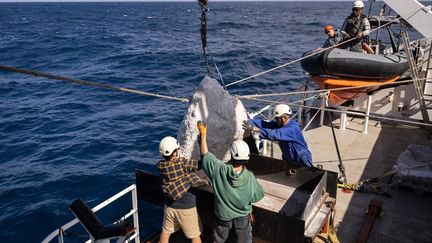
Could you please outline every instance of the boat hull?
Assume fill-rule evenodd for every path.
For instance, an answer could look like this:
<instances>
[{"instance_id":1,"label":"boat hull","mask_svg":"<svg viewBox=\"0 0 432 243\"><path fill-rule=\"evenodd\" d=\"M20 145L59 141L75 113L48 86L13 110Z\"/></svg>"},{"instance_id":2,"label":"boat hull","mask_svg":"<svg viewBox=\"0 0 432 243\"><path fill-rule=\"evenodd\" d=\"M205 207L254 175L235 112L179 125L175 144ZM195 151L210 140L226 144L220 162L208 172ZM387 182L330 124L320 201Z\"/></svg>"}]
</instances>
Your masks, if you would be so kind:
<instances>
[{"instance_id":1,"label":"boat hull","mask_svg":"<svg viewBox=\"0 0 432 243\"><path fill-rule=\"evenodd\" d=\"M402 53L383 55L376 55L354 52L342 49L335 48L323 52L308 58L303 59L301 62L301 67L311 75L328 75L358 79L370 79L374 80L381 79L391 79L401 75L408 70L409 66L405 57ZM311 54L311 52L304 54L306 55Z\"/></svg>"}]
</instances>

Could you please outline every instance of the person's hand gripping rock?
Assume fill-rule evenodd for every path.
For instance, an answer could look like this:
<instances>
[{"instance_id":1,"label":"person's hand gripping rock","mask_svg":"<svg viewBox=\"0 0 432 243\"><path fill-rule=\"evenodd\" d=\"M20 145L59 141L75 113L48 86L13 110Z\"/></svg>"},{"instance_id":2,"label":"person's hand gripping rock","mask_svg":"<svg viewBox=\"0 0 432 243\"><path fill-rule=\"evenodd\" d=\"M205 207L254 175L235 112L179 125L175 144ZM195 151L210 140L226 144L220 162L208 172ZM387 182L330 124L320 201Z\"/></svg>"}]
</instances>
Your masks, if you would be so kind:
<instances>
[{"instance_id":1,"label":"person's hand gripping rock","mask_svg":"<svg viewBox=\"0 0 432 243\"><path fill-rule=\"evenodd\" d=\"M259 128L256 127L250 124L249 121L245 120L244 119L242 126L242 127L245 131L258 132L259 132Z\"/></svg>"},{"instance_id":2,"label":"person's hand gripping rock","mask_svg":"<svg viewBox=\"0 0 432 243\"><path fill-rule=\"evenodd\" d=\"M207 125L204 123L200 121L197 122L197 127L201 136L204 135L206 135L207 131Z\"/></svg>"}]
</instances>

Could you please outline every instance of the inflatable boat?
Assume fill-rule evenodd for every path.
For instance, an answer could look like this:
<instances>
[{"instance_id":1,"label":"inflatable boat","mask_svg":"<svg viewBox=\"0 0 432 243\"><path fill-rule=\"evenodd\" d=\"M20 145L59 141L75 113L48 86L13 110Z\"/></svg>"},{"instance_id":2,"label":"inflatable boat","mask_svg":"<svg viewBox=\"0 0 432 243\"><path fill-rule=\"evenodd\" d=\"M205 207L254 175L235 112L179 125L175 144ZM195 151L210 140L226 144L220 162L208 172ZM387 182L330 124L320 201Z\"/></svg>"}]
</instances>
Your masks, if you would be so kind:
<instances>
[{"instance_id":1,"label":"inflatable boat","mask_svg":"<svg viewBox=\"0 0 432 243\"><path fill-rule=\"evenodd\" d=\"M409 65L405 56L404 53L396 53L384 55L377 55L354 52L343 49L334 48L323 52L308 58L302 59L301 64L302 68L312 76L321 75L328 75L340 77L356 79L375 80L392 79L398 76L400 76L408 70ZM306 52L304 56L313 53L311 52Z\"/></svg>"}]
</instances>

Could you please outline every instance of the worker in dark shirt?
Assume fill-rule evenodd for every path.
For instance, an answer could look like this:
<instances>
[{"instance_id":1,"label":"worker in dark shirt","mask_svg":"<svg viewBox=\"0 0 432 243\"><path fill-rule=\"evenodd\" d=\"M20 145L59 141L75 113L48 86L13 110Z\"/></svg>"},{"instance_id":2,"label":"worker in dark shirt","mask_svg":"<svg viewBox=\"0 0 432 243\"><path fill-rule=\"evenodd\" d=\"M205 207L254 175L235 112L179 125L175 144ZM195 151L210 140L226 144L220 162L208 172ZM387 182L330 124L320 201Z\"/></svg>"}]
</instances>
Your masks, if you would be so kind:
<instances>
[{"instance_id":1,"label":"worker in dark shirt","mask_svg":"<svg viewBox=\"0 0 432 243\"><path fill-rule=\"evenodd\" d=\"M346 39L356 38L348 43L349 47L350 47L350 51L358 52L362 53L364 49L368 53L373 53L373 50L369 47L368 43L368 36L371 30L370 26L370 22L368 20L367 16L362 13L362 11L364 8L364 4L362 0L358 0L353 3L352 12L345 20L341 28L341 32Z\"/></svg>"}]
</instances>

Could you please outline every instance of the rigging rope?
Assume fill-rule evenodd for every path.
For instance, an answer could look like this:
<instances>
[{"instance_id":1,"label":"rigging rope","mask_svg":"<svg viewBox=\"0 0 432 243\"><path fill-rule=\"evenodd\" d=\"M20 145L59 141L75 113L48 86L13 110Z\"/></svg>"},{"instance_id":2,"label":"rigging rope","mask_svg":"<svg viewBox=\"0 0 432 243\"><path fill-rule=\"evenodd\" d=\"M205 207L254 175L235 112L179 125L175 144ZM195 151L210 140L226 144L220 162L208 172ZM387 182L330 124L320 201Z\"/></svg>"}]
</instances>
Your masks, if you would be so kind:
<instances>
[{"instance_id":1,"label":"rigging rope","mask_svg":"<svg viewBox=\"0 0 432 243\"><path fill-rule=\"evenodd\" d=\"M153 93L126 88L100 83L71 78L47 73L17 68L15 67L0 65L0 70L11 72L20 73L34 76L39 77L44 77L50 79L64 81L79 84L86 86L97 87L110 90L131 93L146 96L155 97L159 98L179 101L184 102L188 102L191 100L186 98L181 98Z\"/></svg>"},{"instance_id":2,"label":"rigging rope","mask_svg":"<svg viewBox=\"0 0 432 243\"><path fill-rule=\"evenodd\" d=\"M296 113L290 118L293 119L297 117L299 114L301 118L303 114L304 114L303 112L302 106L299 106L299 109L297 109ZM297 101L293 101L296 103L301 102L302 105L304 105L307 100L311 98L307 98L306 100L307 94L303 94L302 99L301 99ZM308 80L307 82L306 80L305 85L303 85L304 89L304 91L306 91L308 87ZM283 97L288 97L286 96L285 96ZM281 100L280 98L279 100ZM302 115L301 113L302 113L303 113Z\"/></svg>"},{"instance_id":3,"label":"rigging rope","mask_svg":"<svg viewBox=\"0 0 432 243\"><path fill-rule=\"evenodd\" d=\"M233 82L226 85L226 87L228 87L239 83L262 75L279 69L295 63L304 59L311 57L327 50L335 48L337 46L332 46L325 48L318 51L294 60L276 67L272 68L267 70L253 75L239 80ZM352 39L345 41L347 42L352 40L356 38L352 38Z\"/></svg>"},{"instance_id":4,"label":"rigging rope","mask_svg":"<svg viewBox=\"0 0 432 243\"><path fill-rule=\"evenodd\" d=\"M320 107L309 106L305 105L301 105L293 103L285 103L272 100L261 99L255 98L248 98L246 99L257 101L271 103L285 104L292 105L297 107L301 107L319 110L329 111L339 113L343 113L360 116L364 116L364 114L360 112L346 111L341 111L336 109L332 109ZM408 120L404 120L400 119L374 115L369 115L370 118L374 118L378 119L391 121L409 124L414 125L432 127L432 124L428 123L414 121Z\"/></svg>"},{"instance_id":5,"label":"rigging rope","mask_svg":"<svg viewBox=\"0 0 432 243\"><path fill-rule=\"evenodd\" d=\"M263 115L261 115L261 113L269 109L270 109L272 104L268 104L270 105L267 105L258 111L257 112L253 112L251 113L252 117L257 116L255 115L259 115L263 116L265 119L269 119ZM300 90L301 88L305 88L305 90L308 89L304 87L307 85L301 85L301 86L293 90ZM288 95L287 95L283 97L281 97L276 101L279 101L288 97ZM296 103L301 101L304 99L300 99L302 100L295 101ZM314 97L311 97L304 100L308 100Z\"/></svg>"},{"instance_id":6,"label":"rigging rope","mask_svg":"<svg viewBox=\"0 0 432 243\"><path fill-rule=\"evenodd\" d=\"M302 130L302 132L306 131L307 129L313 121L315 118L319 113L318 110L309 121L304 127Z\"/></svg>"},{"instance_id":7,"label":"rigging rope","mask_svg":"<svg viewBox=\"0 0 432 243\"><path fill-rule=\"evenodd\" d=\"M276 67L267 70L253 75L233 82L226 85L226 87L228 87L239 83L262 75L276 70L287 66L318 54L328 50L331 49L335 48L340 45L342 45L356 39L358 37L354 37L339 43L337 44L339 45L332 46L325 48L319 50L310 54L294 60ZM370 32L373 32L377 30L393 23L403 18L404 17L400 16L381 26L379 26L371 30ZM417 10L412 12L414 13L407 15L405 19L409 18L415 14L417 12L421 10L421 9Z\"/></svg>"},{"instance_id":8,"label":"rigging rope","mask_svg":"<svg viewBox=\"0 0 432 243\"><path fill-rule=\"evenodd\" d=\"M260 94L248 95L237 95L236 97L240 99L248 99L262 97L282 96L291 95L305 94L312 93L324 93L330 91L350 90L371 87L376 87L389 86L405 84L410 83L417 81L427 80L425 79L427 78L422 78L418 79L413 79L401 81L399 81L392 83L384 83L378 84L364 85L352 87L345 87L326 89L313 90L305 91L281 92L283 93Z\"/></svg>"},{"instance_id":9,"label":"rigging rope","mask_svg":"<svg viewBox=\"0 0 432 243\"><path fill-rule=\"evenodd\" d=\"M226 89L226 85L222 77L222 76L221 72L220 72L218 67L212 55L208 46L207 45L207 49L210 57L213 63L218 76L219 76L220 79L224 89Z\"/></svg>"}]
</instances>

